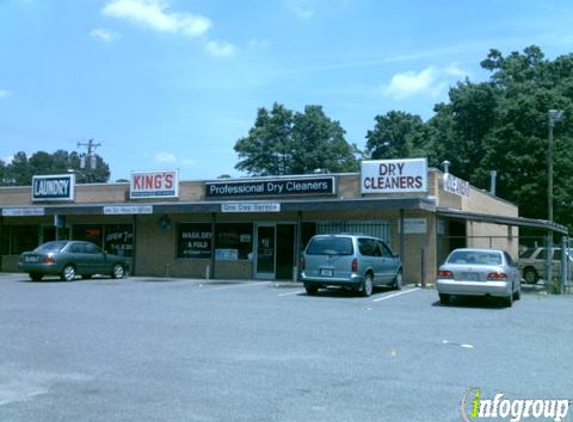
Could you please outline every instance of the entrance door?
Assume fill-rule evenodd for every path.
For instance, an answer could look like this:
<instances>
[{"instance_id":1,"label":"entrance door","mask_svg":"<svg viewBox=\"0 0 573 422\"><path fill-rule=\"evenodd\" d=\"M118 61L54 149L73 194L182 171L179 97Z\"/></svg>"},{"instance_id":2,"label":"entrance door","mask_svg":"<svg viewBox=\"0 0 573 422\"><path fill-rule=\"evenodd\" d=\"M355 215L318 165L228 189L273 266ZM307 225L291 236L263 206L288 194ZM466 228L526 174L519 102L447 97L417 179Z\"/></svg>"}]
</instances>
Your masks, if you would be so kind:
<instances>
[{"instance_id":1,"label":"entrance door","mask_svg":"<svg viewBox=\"0 0 573 422\"><path fill-rule=\"evenodd\" d=\"M259 279L291 279L293 268L295 264L295 248L296 232L294 224L271 224L260 224L256 226L256 256L255 277Z\"/></svg>"},{"instance_id":2,"label":"entrance door","mask_svg":"<svg viewBox=\"0 0 573 422\"><path fill-rule=\"evenodd\" d=\"M257 246L256 253L256 263L255 272L256 278L275 279L275 268L276 264L275 259L276 229L275 225L258 225L256 235Z\"/></svg>"},{"instance_id":3,"label":"entrance door","mask_svg":"<svg viewBox=\"0 0 573 422\"><path fill-rule=\"evenodd\" d=\"M293 268L295 264L295 224L278 224L276 232L277 239L276 275L276 279L287 279L291 280L293 276Z\"/></svg>"}]
</instances>

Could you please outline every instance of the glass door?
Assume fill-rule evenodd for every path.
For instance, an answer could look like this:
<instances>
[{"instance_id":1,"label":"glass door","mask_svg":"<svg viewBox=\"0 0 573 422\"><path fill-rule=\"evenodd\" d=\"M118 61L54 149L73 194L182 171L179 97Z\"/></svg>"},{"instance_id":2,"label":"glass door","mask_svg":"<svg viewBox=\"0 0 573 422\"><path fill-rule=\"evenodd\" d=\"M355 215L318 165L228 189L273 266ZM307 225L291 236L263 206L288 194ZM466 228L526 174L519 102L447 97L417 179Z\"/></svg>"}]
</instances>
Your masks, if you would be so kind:
<instances>
[{"instance_id":1,"label":"glass door","mask_svg":"<svg viewBox=\"0 0 573 422\"><path fill-rule=\"evenodd\" d=\"M258 225L256 228L256 256L255 277L265 279L275 279L275 270L276 264L275 259L276 229L275 225Z\"/></svg>"}]
</instances>

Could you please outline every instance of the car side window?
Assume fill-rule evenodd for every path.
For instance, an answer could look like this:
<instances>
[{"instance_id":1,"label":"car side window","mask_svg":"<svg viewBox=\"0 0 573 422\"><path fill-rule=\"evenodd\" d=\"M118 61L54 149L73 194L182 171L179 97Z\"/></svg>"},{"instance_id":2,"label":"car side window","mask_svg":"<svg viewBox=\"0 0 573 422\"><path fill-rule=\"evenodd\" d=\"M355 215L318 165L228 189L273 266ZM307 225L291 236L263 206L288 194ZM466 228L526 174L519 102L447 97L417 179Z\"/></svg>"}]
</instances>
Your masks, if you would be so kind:
<instances>
[{"instance_id":1,"label":"car side window","mask_svg":"<svg viewBox=\"0 0 573 422\"><path fill-rule=\"evenodd\" d=\"M516 266L516 264L513 260L511 256L506 252L504 250L504 255L508 265L514 267Z\"/></svg>"},{"instance_id":2,"label":"car side window","mask_svg":"<svg viewBox=\"0 0 573 422\"><path fill-rule=\"evenodd\" d=\"M382 252L382 256L387 257L393 257L393 253L392 252L386 244L382 242L379 242Z\"/></svg>"},{"instance_id":3,"label":"car side window","mask_svg":"<svg viewBox=\"0 0 573 422\"><path fill-rule=\"evenodd\" d=\"M81 244L75 243L76 244L72 244L69 249L70 253L83 253L83 249Z\"/></svg>"},{"instance_id":4,"label":"car side window","mask_svg":"<svg viewBox=\"0 0 573 422\"><path fill-rule=\"evenodd\" d=\"M366 239L362 238L363 239L358 239L358 244L361 255L366 256L376 256L376 246L375 242L370 239Z\"/></svg>"},{"instance_id":5,"label":"car side window","mask_svg":"<svg viewBox=\"0 0 573 422\"><path fill-rule=\"evenodd\" d=\"M100 253L100 252L99 248L96 245L88 243L84 245L85 249L85 251L84 252L88 254L96 254Z\"/></svg>"}]
</instances>

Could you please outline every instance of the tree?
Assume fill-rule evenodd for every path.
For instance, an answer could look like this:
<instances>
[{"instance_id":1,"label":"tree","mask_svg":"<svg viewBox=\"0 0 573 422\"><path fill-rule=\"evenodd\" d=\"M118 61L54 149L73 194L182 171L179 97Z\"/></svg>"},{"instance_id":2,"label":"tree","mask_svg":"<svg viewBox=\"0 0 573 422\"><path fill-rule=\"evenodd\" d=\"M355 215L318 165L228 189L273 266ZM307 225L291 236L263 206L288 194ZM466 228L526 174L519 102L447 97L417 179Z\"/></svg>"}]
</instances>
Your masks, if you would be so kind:
<instances>
[{"instance_id":1,"label":"tree","mask_svg":"<svg viewBox=\"0 0 573 422\"><path fill-rule=\"evenodd\" d=\"M452 172L479 187L488 188L490 170L498 170L497 195L518 204L522 216L547 219L547 154L548 110L553 109L565 110L565 120L555 125L554 185L555 205L555 221L573 227L573 175L570 168L573 156L573 54L561 56L552 61L547 60L539 47L531 46L524 49L523 53L513 52L505 57L500 51L492 49L481 65L491 73L489 82L473 83L467 80L450 89L449 102L435 106L435 115L426 123L435 129L429 147L436 156L438 163L446 159L452 162Z\"/></svg>"},{"instance_id":2,"label":"tree","mask_svg":"<svg viewBox=\"0 0 573 422\"><path fill-rule=\"evenodd\" d=\"M344 137L345 132L340 123L327 117L320 106L312 105L306 106L304 113L296 112L287 109L282 105L275 103L270 112L264 108L259 108L254 126L250 129L247 137L238 140L234 148L242 160L236 165L236 169L245 171L252 175L277 175L310 173L318 169L334 172L352 171L357 169L357 161L354 155L354 148L347 143Z\"/></svg>"},{"instance_id":3,"label":"tree","mask_svg":"<svg viewBox=\"0 0 573 422\"><path fill-rule=\"evenodd\" d=\"M100 156L95 155L95 169L82 167L82 161L77 152L69 153L63 150L59 150L52 154L42 151L36 152L28 158L25 152L21 151L15 154L11 162L4 166L4 171L0 182L4 185L31 185L32 177L36 175L65 174L69 172L76 172L76 183L108 182L110 174L109 167Z\"/></svg>"},{"instance_id":4,"label":"tree","mask_svg":"<svg viewBox=\"0 0 573 422\"><path fill-rule=\"evenodd\" d=\"M432 130L431 126L425 125L420 116L410 114L405 112L397 111L391 111L384 115L377 115L375 118L376 123L374 129L368 131L366 137L367 141L366 146L367 154L373 159L392 159L408 157L417 157L426 155L432 150L428 147L428 143L432 138Z\"/></svg>"}]
</instances>

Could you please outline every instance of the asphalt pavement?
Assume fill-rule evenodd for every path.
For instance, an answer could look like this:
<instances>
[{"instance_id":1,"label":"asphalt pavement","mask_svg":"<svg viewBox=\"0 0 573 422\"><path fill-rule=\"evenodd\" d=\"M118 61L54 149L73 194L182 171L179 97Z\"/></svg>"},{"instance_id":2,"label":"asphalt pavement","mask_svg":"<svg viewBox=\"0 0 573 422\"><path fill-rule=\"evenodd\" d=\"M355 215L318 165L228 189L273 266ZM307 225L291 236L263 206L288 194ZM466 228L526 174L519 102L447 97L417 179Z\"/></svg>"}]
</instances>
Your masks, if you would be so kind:
<instances>
[{"instance_id":1,"label":"asphalt pavement","mask_svg":"<svg viewBox=\"0 0 573 422\"><path fill-rule=\"evenodd\" d=\"M503 393L505 398L573 399L573 296L547 296L534 291L524 293L511 309L496 301L458 300L452 305L442 306L435 290L408 286L400 291L380 289L367 299L341 290L322 291L318 296L307 296L300 284L269 281L217 281L143 278L32 282L23 274L0 274L0 422L132 422L239 421L251 422L422 421L463 421L461 403L468 390L479 388L483 398ZM573 420L573 409L564 420Z\"/></svg>"}]
</instances>

